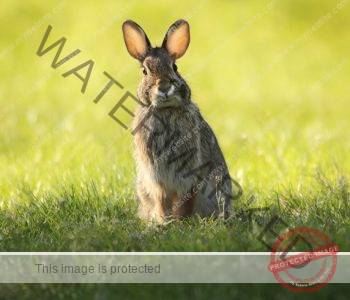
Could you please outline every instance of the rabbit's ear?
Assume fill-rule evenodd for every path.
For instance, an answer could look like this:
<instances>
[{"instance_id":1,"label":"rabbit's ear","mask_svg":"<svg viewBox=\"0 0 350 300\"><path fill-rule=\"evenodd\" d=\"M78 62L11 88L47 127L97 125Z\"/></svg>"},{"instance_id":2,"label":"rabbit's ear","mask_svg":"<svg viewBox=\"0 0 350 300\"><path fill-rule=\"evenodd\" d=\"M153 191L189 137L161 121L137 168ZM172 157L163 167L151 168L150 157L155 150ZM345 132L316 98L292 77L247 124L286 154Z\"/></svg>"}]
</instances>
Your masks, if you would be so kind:
<instances>
[{"instance_id":1,"label":"rabbit's ear","mask_svg":"<svg viewBox=\"0 0 350 300\"><path fill-rule=\"evenodd\" d=\"M162 45L174 59L177 59L184 55L189 45L190 41L190 34L189 25L187 21L180 19L171 25L166 34Z\"/></svg>"},{"instance_id":2,"label":"rabbit's ear","mask_svg":"<svg viewBox=\"0 0 350 300\"><path fill-rule=\"evenodd\" d=\"M122 27L124 39L127 49L130 55L139 60L142 61L145 57L148 51L151 47L150 41L145 33L141 27L136 23L130 20L128 20L123 23Z\"/></svg>"}]
</instances>

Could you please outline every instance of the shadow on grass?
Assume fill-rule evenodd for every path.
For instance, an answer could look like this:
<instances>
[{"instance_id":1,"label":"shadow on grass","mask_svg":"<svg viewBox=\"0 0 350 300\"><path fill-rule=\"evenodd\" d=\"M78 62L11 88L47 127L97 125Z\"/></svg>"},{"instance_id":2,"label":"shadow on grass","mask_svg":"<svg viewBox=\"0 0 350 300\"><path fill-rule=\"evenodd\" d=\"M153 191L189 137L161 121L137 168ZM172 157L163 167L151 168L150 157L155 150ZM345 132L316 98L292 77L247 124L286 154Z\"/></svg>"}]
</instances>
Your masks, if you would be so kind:
<instances>
[{"instance_id":1,"label":"shadow on grass","mask_svg":"<svg viewBox=\"0 0 350 300\"><path fill-rule=\"evenodd\" d=\"M1 294L0 299L21 299L25 300L34 299L82 299L87 300L92 299L96 300L113 299L192 299L233 299L248 300L252 299L256 300L265 299L317 299L321 300L332 299L343 300L347 299L350 292L350 285L340 284L330 284L317 292L311 293L293 293L276 284L183 284L100 284L9 284L0 286L1 290Z\"/></svg>"}]
</instances>

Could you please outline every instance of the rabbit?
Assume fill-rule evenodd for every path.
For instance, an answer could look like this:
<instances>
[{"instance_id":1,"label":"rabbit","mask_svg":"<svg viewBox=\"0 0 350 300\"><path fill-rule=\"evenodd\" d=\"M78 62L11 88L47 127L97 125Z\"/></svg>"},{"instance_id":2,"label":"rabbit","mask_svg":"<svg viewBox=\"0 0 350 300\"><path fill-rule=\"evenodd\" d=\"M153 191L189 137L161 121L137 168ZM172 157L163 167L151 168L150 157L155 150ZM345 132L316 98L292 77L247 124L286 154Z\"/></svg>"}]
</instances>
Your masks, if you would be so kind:
<instances>
[{"instance_id":1,"label":"rabbit","mask_svg":"<svg viewBox=\"0 0 350 300\"><path fill-rule=\"evenodd\" d=\"M230 214L233 196L232 189L232 184L227 165L213 130L203 118L196 104L192 101L190 88L177 69L176 60L184 55L190 43L190 28L187 21L180 19L171 25L166 34L161 47L152 47L150 42L144 30L134 21L128 20L123 23L122 30L125 44L129 54L140 62L143 72L143 76L137 91L137 97L140 104L137 108L133 119L134 153L136 164L136 191L139 202L138 215L142 219L159 223L164 223L170 220L187 217L197 214L202 217L214 216L227 218Z\"/></svg>"}]
</instances>

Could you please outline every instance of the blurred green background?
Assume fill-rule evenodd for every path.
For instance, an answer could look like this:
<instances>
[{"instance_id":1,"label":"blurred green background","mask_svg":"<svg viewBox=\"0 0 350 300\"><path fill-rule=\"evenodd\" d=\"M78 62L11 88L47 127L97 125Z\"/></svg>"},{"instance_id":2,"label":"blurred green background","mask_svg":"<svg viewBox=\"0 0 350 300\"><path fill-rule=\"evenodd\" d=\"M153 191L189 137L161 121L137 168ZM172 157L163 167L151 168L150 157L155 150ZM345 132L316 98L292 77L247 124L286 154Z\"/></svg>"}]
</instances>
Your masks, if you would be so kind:
<instances>
[{"instance_id":1,"label":"blurred green background","mask_svg":"<svg viewBox=\"0 0 350 300\"><path fill-rule=\"evenodd\" d=\"M347 237L350 232L349 186L350 156L350 89L349 34L350 16L349 1L308 0L262 1L255 0L209 1L15 1L3 0L0 15L1 32L0 41L0 119L0 250L5 251L33 250L180 251L267 251L256 237L263 225L276 213L291 226L312 226L323 230L339 243L342 251L350 249ZM122 39L121 24L125 19L133 19L143 27L154 45L160 45L168 26L178 18L187 19L191 26L191 43L186 55L178 61L179 70L190 85L194 100L215 131L229 166L231 174L244 188L244 196L233 204L241 216L226 224L216 220L201 220L197 218L160 228L148 227L135 217L134 167L132 155L132 136L107 115L127 89L134 93L142 74L137 62L128 55ZM83 51L56 70L50 67L56 49L41 57L35 54L49 24L53 26L48 45L63 36L67 38L62 56L78 48ZM62 78L62 73L91 58L95 63L85 94L80 93L81 81L73 76ZM107 82L105 70L126 87L123 91L114 86L97 105L92 102ZM246 208L270 206L270 211L248 226ZM130 123L132 119L121 114L121 118Z\"/></svg>"},{"instance_id":2,"label":"blurred green background","mask_svg":"<svg viewBox=\"0 0 350 300\"><path fill-rule=\"evenodd\" d=\"M349 86L346 81L350 71L348 59L350 11L347 1L236 1L181 1L173 2L135 1L47 1L5 2L1 14L2 33L0 40L1 77L0 182L2 220L17 221L18 207L24 205L23 214L29 211L31 202L45 210L38 216L29 213L27 217L44 221L51 215L53 223L78 222L75 216L69 219L69 214L79 213L79 207L73 204L84 198L83 194L92 195L87 200L91 207L102 210L101 222L105 222L103 209L107 205L116 205L123 210L135 208L134 178L135 174L132 153L132 135L107 115L127 89L134 93L141 77L141 72L136 61L129 56L122 40L121 25L124 20L132 19L142 25L154 45L160 44L169 25L178 18L186 18L191 24L191 44L187 53L178 63L179 69L192 88L193 97L216 133L230 168L231 175L244 187L245 195L236 205L238 209L248 200L256 206L276 205L292 218L298 217L300 222L319 222L323 226L339 222L349 225L348 190L350 127ZM82 52L57 69L50 68L56 49L41 57L35 54L49 24L53 26L47 46L63 36L68 39L61 55L66 55L76 49ZM95 63L85 94L80 93L81 81L74 76L65 78L60 75L88 59L92 59ZM104 70L116 78L125 88L112 87L97 105L92 101L107 82ZM117 116L129 124L132 119L120 111ZM72 206L66 211L60 209L61 202L68 203ZM14 242L13 233L9 230L3 234ZM90 217L99 219L98 212L92 211ZM61 211L59 220L56 212Z\"/></svg>"},{"instance_id":3,"label":"blurred green background","mask_svg":"<svg viewBox=\"0 0 350 300\"><path fill-rule=\"evenodd\" d=\"M190 84L194 99L215 131L228 162L231 174L244 188L245 196L242 200L254 198L254 205L263 206L272 202L287 205L299 198L301 206L325 205L333 199L322 199L324 188L340 189L345 198L337 205L347 205L348 197L347 181L350 167L349 147L350 143L349 95L350 88L346 81L350 71L348 57L350 43L348 37L350 11L347 1L219 1L173 2L104 1L100 3L89 1L56 1L15 3L6 0L1 15L1 82L0 173L1 209L10 211L19 203L35 198L37 203L45 202L45 198L71 188L83 191L92 182L100 196L120 201L132 206L134 202L134 168L132 154L132 135L107 115L126 90L135 91L141 76L138 63L128 55L122 39L121 24L126 19L133 19L143 26L153 44L160 44L169 25L178 18L185 18L190 22L192 39L188 53L178 62L180 71ZM68 39L61 55L66 55L79 47L82 52L57 69L50 68L55 50L41 57L35 54L49 23L53 27L47 46L63 36ZM91 58L95 63L85 94L80 93L81 81L74 76L63 78L62 73ZM123 91L114 86L97 105L92 101L108 81L102 71L107 71L126 87ZM117 115L130 124L131 118L119 111ZM303 211L305 219L309 212Z\"/></svg>"},{"instance_id":4,"label":"blurred green background","mask_svg":"<svg viewBox=\"0 0 350 300\"><path fill-rule=\"evenodd\" d=\"M246 191L253 190L264 200L271 192L283 186L292 186L297 189L309 187L316 169L321 168L329 177L349 173L349 96L350 88L346 81L350 72L348 57L350 43L348 36L350 10L346 0L344 7L335 12L338 1L179 1L173 2L137 1L47 1L5 2L1 14L1 102L0 176L2 205L20 201L21 185L27 185L37 195L59 185L75 184L80 185L93 178L102 190L108 190L109 177L113 177L124 185L123 193L133 191L134 174L131 147L132 136L109 117L108 113L125 92L114 87L97 105L91 102L107 81L102 72L106 71L134 93L142 73L137 62L128 55L122 39L121 24L127 18L133 19L143 26L153 44L160 44L169 25L178 18L186 18L191 24L191 45L185 56L178 61L180 71L190 84L194 99L214 129L227 159L232 176L238 179ZM50 23L53 27L48 44L65 35L67 39L63 55L79 48L83 52L55 70L50 67L55 50L40 58L35 54L46 29ZM61 74L88 59L95 60L95 65L85 94L80 94L81 82L74 76L63 78Z\"/></svg>"}]
</instances>

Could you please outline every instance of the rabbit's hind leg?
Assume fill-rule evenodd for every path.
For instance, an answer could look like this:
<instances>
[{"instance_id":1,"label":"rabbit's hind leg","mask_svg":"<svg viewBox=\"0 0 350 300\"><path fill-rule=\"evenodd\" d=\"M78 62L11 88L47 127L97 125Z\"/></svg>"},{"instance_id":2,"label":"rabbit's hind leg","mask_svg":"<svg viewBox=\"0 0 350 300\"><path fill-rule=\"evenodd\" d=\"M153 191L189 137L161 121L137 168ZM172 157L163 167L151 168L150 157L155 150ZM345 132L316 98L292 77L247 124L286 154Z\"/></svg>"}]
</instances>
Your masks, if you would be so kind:
<instances>
[{"instance_id":1,"label":"rabbit's hind leg","mask_svg":"<svg viewBox=\"0 0 350 300\"><path fill-rule=\"evenodd\" d=\"M137 186L137 197L139 202L138 207L138 216L142 219L147 221L151 221L153 218L153 209L154 205L152 199L142 184L139 183Z\"/></svg>"},{"instance_id":2,"label":"rabbit's hind leg","mask_svg":"<svg viewBox=\"0 0 350 300\"><path fill-rule=\"evenodd\" d=\"M137 191L138 197L140 201L139 206L139 217L146 220L151 221L155 221L161 224L167 221L171 215L171 198L166 192L162 185L155 183L150 186L147 186L147 191L142 184L138 184Z\"/></svg>"},{"instance_id":3,"label":"rabbit's hind leg","mask_svg":"<svg viewBox=\"0 0 350 300\"><path fill-rule=\"evenodd\" d=\"M172 209L173 217L176 218L180 218L192 216L194 210L194 206L196 197L196 193L192 191L185 196L183 197L179 197L175 194L172 199Z\"/></svg>"}]
</instances>

